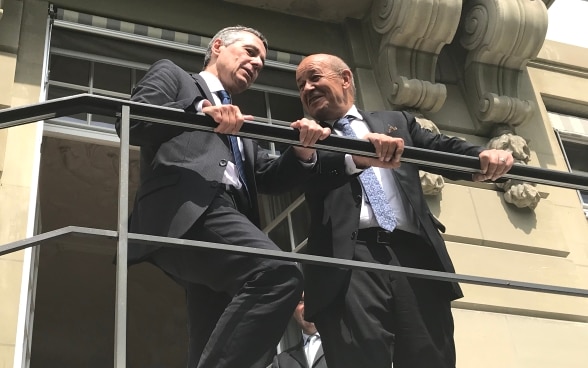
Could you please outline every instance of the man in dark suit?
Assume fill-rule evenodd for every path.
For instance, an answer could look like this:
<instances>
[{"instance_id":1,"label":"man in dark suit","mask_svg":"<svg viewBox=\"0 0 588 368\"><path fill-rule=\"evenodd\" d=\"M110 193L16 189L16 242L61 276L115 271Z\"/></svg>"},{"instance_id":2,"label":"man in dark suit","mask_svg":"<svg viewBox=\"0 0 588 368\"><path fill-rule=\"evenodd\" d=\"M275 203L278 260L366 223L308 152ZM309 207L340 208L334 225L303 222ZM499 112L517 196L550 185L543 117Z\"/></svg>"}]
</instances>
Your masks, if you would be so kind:
<instances>
[{"instance_id":1,"label":"man in dark suit","mask_svg":"<svg viewBox=\"0 0 588 368\"><path fill-rule=\"evenodd\" d=\"M405 145L480 157L481 171L474 175L442 173L454 179L495 180L508 171L513 163L513 156L507 151L483 149L456 138L436 134L424 129L408 113L393 111L361 112L354 106L355 92L352 72L342 60L332 55L319 54L307 57L298 66L296 77L302 103L306 112L315 119L331 126L336 134L367 139L374 145L378 158L373 158L319 151L314 176L309 182L306 197L312 215L308 243L308 253L338 258L450 272L455 271L439 230L444 231L444 227L430 212L421 189L417 165L399 162ZM321 335L327 363L330 367L345 368L350 367L393 368L455 368L454 329L450 301L462 296L459 285L389 274L305 265L305 316L315 323Z\"/></svg>"},{"instance_id":2,"label":"man in dark suit","mask_svg":"<svg viewBox=\"0 0 588 368\"><path fill-rule=\"evenodd\" d=\"M300 327L302 332L302 338L299 343L275 356L271 368L327 368L327 366L322 347L321 338L313 322L305 321L304 302L304 293L301 299L293 314L294 319Z\"/></svg>"},{"instance_id":3,"label":"man in dark suit","mask_svg":"<svg viewBox=\"0 0 588 368\"><path fill-rule=\"evenodd\" d=\"M279 249L258 227L257 190L269 193L290 190L307 178L316 156L312 148L293 147L285 151L279 159L273 159L252 140L226 135L238 132L244 121L254 119L249 115L243 115L238 107L230 104L230 96L245 91L256 79L264 64L267 48L266 38L254 29L239 26L222 29L212 38L205 56L204 69L200 74L190 75L169 60L161 60L153 65L131 94L133 101L182 109L188 112L209 114L218 124L214 133L140 121L131 122L130 142L141 147L141 182L130 221L130 232L275 250ZM152 262L185 288L188 308L189 349L189 368L237 368L250 367L277 344L302 291L302 276L294 263L211 251L204 251L191 247L176 248L131 244L129 248L129 265L144 261ZM291 125L300 130L300 141L307 146L329 132L319 126L298 121Z\"/></svg>"}]
</instances>

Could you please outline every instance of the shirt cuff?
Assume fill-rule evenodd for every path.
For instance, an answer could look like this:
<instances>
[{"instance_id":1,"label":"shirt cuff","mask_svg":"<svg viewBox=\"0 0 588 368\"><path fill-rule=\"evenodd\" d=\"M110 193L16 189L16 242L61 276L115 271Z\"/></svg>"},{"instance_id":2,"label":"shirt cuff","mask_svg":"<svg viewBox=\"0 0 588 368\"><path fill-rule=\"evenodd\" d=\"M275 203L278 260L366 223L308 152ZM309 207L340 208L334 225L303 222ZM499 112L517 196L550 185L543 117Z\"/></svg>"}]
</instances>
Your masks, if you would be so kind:
<instances>
[{"instance_id":1,"label":"shirt cuff","mask_svg":"<svg viewBox=\"0 0 588 368\"><path fill-rule=\"evenodd\" d=\"M353 160L353 156L349 154L345 154L345 164L346 174L349 175L353 175L361 172L364 170L358 168Z\"/></svg>"},{"instance_id":2,"label":"shirt cuff","mask_svg":"<svg viewBox=\"0 0 588 368\"><path fill-rule=\"evenodd\" d=\"M202 113L202 107L204 99L203 99L199 100L199 101L195 103L195 108L196 112L201 113Z\"/></svg>"},{"instance_id":3,"label":"shirt cuff","mask_svg":"<svg viewBox=\"0 0 588 368\"><path fill-rule=\"evenodd\" d=\"M310 168L309 169L314 167L317 161L317 157L316 150L311 157L309 159L305 160L300 160L299 158L299 161L303 167L308 168Z\"/></svg>"}]
</instances>

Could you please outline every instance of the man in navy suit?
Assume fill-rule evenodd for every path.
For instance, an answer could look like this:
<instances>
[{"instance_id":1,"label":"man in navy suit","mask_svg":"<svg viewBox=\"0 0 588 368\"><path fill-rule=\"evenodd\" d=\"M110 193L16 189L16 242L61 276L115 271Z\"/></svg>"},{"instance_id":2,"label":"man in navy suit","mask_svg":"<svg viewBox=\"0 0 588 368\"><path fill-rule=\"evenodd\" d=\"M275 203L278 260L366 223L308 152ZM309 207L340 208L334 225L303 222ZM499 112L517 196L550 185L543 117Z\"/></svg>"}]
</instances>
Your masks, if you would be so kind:
<instances>
[{"instance_id":1,"label":"man in navy suit","mask_svg":"<svg viewBox=\"0 0 588 368\"><path fill-rule=\"evenodd\" d=\"M275 356L271 368L327 368L322 347L321 338L314 323L310 322L305 319L304 292L299 303L294 312L293 317L301 329L302 334L302 338L299 343Z\"/></svg>"},{"instance_id":2,"label":"man in navy suit","mask_svg":"<svg viewBox=\"0 0 588 368\"><path fill-rule=\"evenodd\" d=\"M309 182L306 197L312 215L307 249L311 254L383 264L455 272L440 232L445 228L431 213L424 198L416 164L399 163L404 147L412 146L479 157L481 165L480 172L473 175L441 172L452 179L495 180L508 171L514 162L510 152L499 150L487 150L459 139L433 133L420 127L413 116L399 111L363 112L355 107L355 89L352 72L342 59L331 55L319 54L306 57L297 68L296 79L304 109L312 118L332 127L335 134L368 139L375 147L377 159L323 151L319 151L313 178ZM457 284L406 277L401 275L324 267L309 264L304 266L305 284L305 318L315 323L322 338L322 343L328 367L345 368L369 367L375 368L426 368L455 368L455 350L453 338L453 323L450 301L463 296Z\"/></svg>"},{"instance_id":3,"label":"man in navy suit","mask_svg":"<svg viewBox=\"0 0 588 368\"><path fill-rule=\"evenodd\" d=\"M274 250L280 249L259 229L257 190L267 193L289 191L309 177L316 155L313 148L290 147L277 159L273 159L251 139L238 139L230 134L238 132L245 120L253 120L252 116L242 114L238 107L230 103L230 96L243 92L253 84L264 65L267 49L266 38L255 29L239 26L224 28L214 36L207 49L203 71L195 75L189 74L167 59L155 62L133 91L131 101L176 108L195 113L203 112L219 123L214 132L206 132L141 121L131 122L130 143L141 147L141 178L129 226L130 232ZM276 346L302 291L302 276L294 263L197 249L192 247L173 248L131 243L129 250L129 265L144 261L152 262L186 289L189 337L189 368L237 368L250 367L266 353ZM329 134L329 130L307 121L297 121L291 126L300 130L300 143L310 145Z\"/></svg>"}]
</instances>

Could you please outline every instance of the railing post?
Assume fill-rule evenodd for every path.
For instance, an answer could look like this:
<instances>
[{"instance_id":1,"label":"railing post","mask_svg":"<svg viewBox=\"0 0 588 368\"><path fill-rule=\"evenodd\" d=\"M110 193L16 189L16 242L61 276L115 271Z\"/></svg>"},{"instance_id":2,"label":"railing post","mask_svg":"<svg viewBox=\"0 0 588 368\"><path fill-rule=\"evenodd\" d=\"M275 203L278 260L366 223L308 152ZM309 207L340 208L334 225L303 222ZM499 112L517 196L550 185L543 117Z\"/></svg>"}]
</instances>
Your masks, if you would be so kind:
<instances>
[{"instance_id":1,"label":"railing post","mask_svg":"<svg viewBox=\"0 0 588 368\"><path fill-rule=\"evenodd\" d=\"M129 162L129 141L130 109L130 105L123 105L121 117L120 147L119 187L118 210L118 241L117 252L116 275L115 325L114 368L126 368L126 341L127 307L127 266L128 244L128 206Z\"/></svg>"}]
</instances>

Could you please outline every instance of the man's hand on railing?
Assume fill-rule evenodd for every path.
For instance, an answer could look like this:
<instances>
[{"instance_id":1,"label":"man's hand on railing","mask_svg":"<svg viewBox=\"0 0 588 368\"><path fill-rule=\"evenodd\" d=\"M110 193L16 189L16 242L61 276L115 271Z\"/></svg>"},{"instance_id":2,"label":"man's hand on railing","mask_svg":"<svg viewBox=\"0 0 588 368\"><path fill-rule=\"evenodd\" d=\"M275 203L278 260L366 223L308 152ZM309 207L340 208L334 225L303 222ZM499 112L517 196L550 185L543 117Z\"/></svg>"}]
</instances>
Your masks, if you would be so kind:
<instances>
[{"instance_id":1,"label":"man's hand on railing","mask_svg":"<svg viewBox=\"0 0 588 368\"><path fill-rule=\"evenodd\" d=\"M514 163L514 159L511 152L505 150L489 149L481 152L479 156L481 169L480 173L473 174L473 181L483 181L488 180L495 181L508 172L512 167Z\"/></svg>"},{"instance_id":2,"label":"man's hand on railing","mask_svg":"<svg viewBox=\"0 0 588 368\"><path fill-rule=\"evenodd\" d=\"M291 123L290 127L299 130L299 141L303 147L294 147L297 157L304 162L311 161L316 150L312 147L317 141L326 139L331 133L331 129L329 128L320 126L316 121L304 118Z\"/></svg>"},{"instance_id":3,"label":"man's hand on railing","mask_svg":"<svg viewBox=\"0 0 588 368\"><path fill-rule=\"evenodd\" d=\"M202 112L212 117L218 125L214 130L214 132L224 134L235 134L240 130L245 120L252 120L255 118L251 115L243 115L238 106L230 104L218 105L213 105L209 100L203 100L202 107Z\"/></svg>"}]
</instances>

